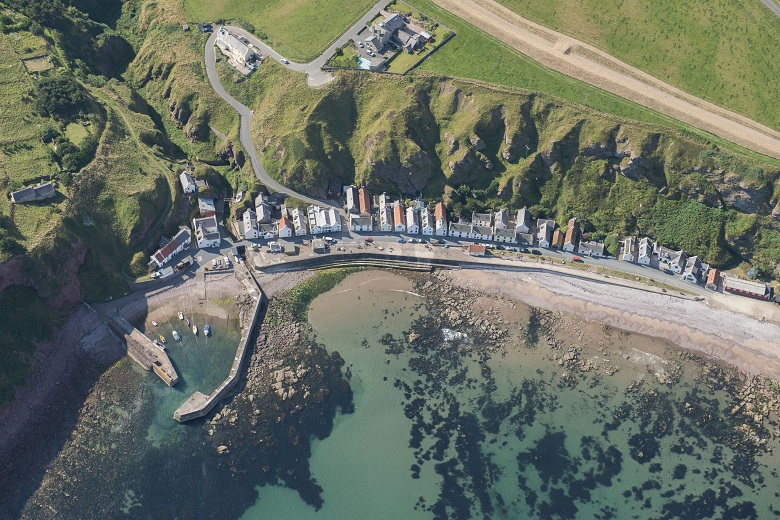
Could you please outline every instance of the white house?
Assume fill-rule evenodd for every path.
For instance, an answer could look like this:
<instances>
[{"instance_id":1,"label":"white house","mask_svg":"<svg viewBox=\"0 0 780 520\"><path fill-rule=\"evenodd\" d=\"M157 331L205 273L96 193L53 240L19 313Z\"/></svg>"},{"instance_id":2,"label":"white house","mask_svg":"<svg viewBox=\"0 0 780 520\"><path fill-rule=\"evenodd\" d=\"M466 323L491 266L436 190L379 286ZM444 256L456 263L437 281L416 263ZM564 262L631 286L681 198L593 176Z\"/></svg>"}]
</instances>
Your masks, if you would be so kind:
<instances>
[{"instance_id":1,"label":"white house","mask_svg":"<svg viewBox=\"0 0 780 520\"><path fill-rule=\"evenodd\" d=\"M472 219L471 223L475 226L486 227L492 227L492 214L488 213L482 213L472 212Z\"/></svg>"},{"instance_id":2,"label":"white house","mask_svg":"<svg viewBox=\"0 0 780 520\"><path fill-rule=\"evenodd\" d=\"M580 255L594 257L604 257L604 245L603 243L587 241L581 241L578 246L577 253Z\"/></svg>"},{"instance_id":3,"label":"white house","mask_svg":"<svg viewBox=\"0 0 780 520\"><path fill-rule=\"evenodd\" d=\"M439 202L435 207L435 213L434 211L435 221L435 234L438 236L446 236L448 231L447 220L447 216L446 209L443 203Z\"/></svg>"},{"instance_id":4,"label":"white house","mask_svg":"<svg viewBox=\"0 0 780 520\"><path fill-rule=\"evenodd\" d=\"M698 284L701 279L702 275L709 267L708 265L702 263L698 256L694 256L687 259L681 278L684 281L695 284Z\"/></svg>"},{"instance_id":5,"label":"white house","mask_svg":"<svg viewBox=\"0 0 780 520\"><path fill-rule=\"evenodd\" d=\"M169 261L177 254L186 248L191 242L191 232L187 227L181 226L177 234L167 243L150 257L149 267L153 269L160 269L163 265Z\"/></svg>"},{"instance_id":6,"label":"white house","mask_svg":"<svg viewBox=\"0 0 780 520\"><path fill-rule=\"evenodd\" d=\"M280 238L289 238L293 236L294 232L294 227L292 222L290 218L285 216L277 221L277 236Z\"/></svg>"},{"instance_id":7,"label":"white house","mask_svg":"<svg viewBox=\"0 0 780 520\"><path fill-rule=\"evenodd\" d=\"M472 224L470 233L468 237L477 240L486 240L493 241L493 229L489 226L480 226Z\"/></svg>"},{"instance_id":8,"label":"white house","mask_svg":"<svg viewBox=\"0 0 780 520\"><path fill-rule=\"evenodd\" d=\"M621 260L629 262L633 262L635 258L634 253L634 238L629 236L623 240L621 254Z\"/></svg>"},{"instance_id":9,"label":"white house","mask_svg":"<svg viewBox=\"0 0 780 520\"><path fill-rule=\"evenodd\" d=\"M360 213L360 210L358 196L358 190L353 186L348 186L346 189L346 207L347 213Z\"/></svg>"},{"instance_id":10,"label":"white house","mask_svg":"<svg viewBox=\"0 0 780 520\"><path fill-rule=\"evenodd\" d=\"M420 224L419 213L413 206L409 206L406 210L406 232L410 234L419 234L420 230Z\"/></svg>"},{"instance_id":11,"label":"white house","mask_svg":"<svg viewBox=\"0 0 780 520\"><path fill-rule=\"evenodd\" d=\"M667 260L665 263L668 269L677 274L681 274L685 269L687 262L687 256L685 252L681 251L672 252L667 258Z\"/></svg>"},{"instance_id":12,"label":"white house","mask_svg":"<svg viewBox=\"0 0 780 520\"><path fill-rule=\"evenodd\" d=\"M369 215L370 216L362 216L354 213L350 213L350 230L358 232L371 232L373 229L373 217Z\"/></svg>"},{"instance_id":13,"label":"white house","mask_svg":"<svg viewBox=\"0 0 780 520\"><path fill-rule=\"evenodd\" d=\"M258 224L266 224L271 222L271 217L272 207L266 202L262 202L256 206L255 211Z\"/></svg>"},{"instance_id":14,"label":"white house","mask_svg":"<svg viewBox=\"0 0 780 520\"><path fill-rule=\"evenodd\" d=\"M245 211L243 215L243 233L245 239L255 239L259 237L259 233L257 227L257 221L255 211L250 208Z\"/></svg>"},{"instance_id":15,"label":"white house","mask_svg":"<svg viewBox=\"0 0 780 520\"><path fill-rule=\"evenodd\" d=\"M457 238L469 238L471 233L472 226L469 224L450 222L449 227L449 236Z\"/></svg>"},{"instance_id":16,"label":"white house","mask_svg":"<svg viewBox=\"0 0 780 520\"><path fill-rule=\"evenodd\" d=\"M221 237L216 217L215 214L207 217L193 219L193 228L198 248L204 248L219 247L221 242Z\"/></svg>"},{"instance_id":17,"label":"white house","mask_svg":"<svg viewBox=\"0 0 780 520\"><path fill-rule=\"evenodd\" d=\"M537 232L536 234L539 247L549 248L552 240L552 235L555 225L555 221L551 219L537 219Z\"/></svg>"},{"instance_id":18,"label":"white house","mask_svg":"<svg viewBox=\"0 0 780 520\"><path fill-rule=\"evenodd\" d=\"M509 221L508 211L505 209L501 209L496 211L494 215L494 229L505 229L508 227Z\"/></svg>"},{"instance_id":19,"label":"white house","mask_svg":"<svg viewBox=\"0 0 780 520\"><path fill-rule=\"evenodd\" d=\"M396 201L393 206L394 232L401 233L406 231L405 212L404 207L400 201Z\"/></svg>"},{"instance_id":20,"label":"white house","mask_svg":"<svg viewBox=\"0 0 780 520\"><path fill-rule=\"evenodd\" d=\"M496 228L495 231L494 238L495 242L517 244L517 234L514 228Z\"/></svg>"},{"instance_id":21,"label":"white house","mask_svg":"<svg viewBox=\"0 0 780 520\"><path fill-rule=\"evenodd\" d=\"M379 217L380 231L385 232L391 232L393 229L393 219L392 210L390 205L385 205L379 209Z\"/></svg>"},{"instance_id":22,"label":"white house","mask_svg":"<svg viewBox=\"0 0 780 520\"><path fill-rule=\"evenodd\" d=\"M193 176L187 171L183 171L180 175L180 182L182 186L183 192L186 194L191 193L195 193L197 190L197 185Z\"/></svg>"},{"instance_id":23,"label":"white house","mask_svg":"<svg viewBox=\"0 0 780 520\"><path fill-rule=\"evenodd\" d=\"M257 59L259 55L251 45L245 43L240 39L229 32L222 27L218 32L215 44L220 48L225 55L234 59L241 64L247 64L251 63Z\"/></svg>"},{"instance_id":24,"label":"white house","mask_svg":"<svg viewBox=\"0 0 780 520\"><path fill-rule=\"evenodd\" d=\"M296 207L291 210L291 215L295 232L295 236L303 236L307 235L306 217L301 209Z\"/></svg>"},{"instance_id":25,"label":"white house","mask_svg":"<svg viewBox=\"0 0 780 520\"><path fill-rule=\"evenodd\" d=\"M515 222L515 228L517 233L526 234L530 232L530 213L525 206L521 209L517 211Z\"/></svg>"},{"instance_id":26,"label":"white house","mask_svg":"<svg viewBox=\"0 0 780 520\"><path fill-rule=\"evenodd\" d=\"M275 239L277 232L277 228L276 224L258 224L257 228L258 230L258 238L268 240Z\"/></svg>"},{"instance_id":27,"label":"white house","mask_svg":"<svg viewBox=\"0 0 780 520\"><path fill-rule=\"evenodd\" d=\"M430 236L434 234L435 228L435 223L433 219L433 215L431 213L426 207L421 210L421 226L420 230L423 235Z\"/></svg>"},{"instance_id":28,"label":"white house","mask_svg":"<svg viewBox=\"0 0 780 520\"><path fill-rule=\"evenodd\" d=\"M341 231L341 226L340 217L333 207L326 208L316 205L308 206L308 213L309 227L312 234L319 234L336 232Z\"/></svg>"},{"instance_id":29,"label":"white house","mask_svg":"<svg viewBox=\"0 0 780 520\"><path fill-rule=\"evenodd\" d=\"M642 265L650 265L652 261L652 258L654 250L654 246L648 237L643 237L639 242L637 262Z\"/></svg>"}]
</instances>

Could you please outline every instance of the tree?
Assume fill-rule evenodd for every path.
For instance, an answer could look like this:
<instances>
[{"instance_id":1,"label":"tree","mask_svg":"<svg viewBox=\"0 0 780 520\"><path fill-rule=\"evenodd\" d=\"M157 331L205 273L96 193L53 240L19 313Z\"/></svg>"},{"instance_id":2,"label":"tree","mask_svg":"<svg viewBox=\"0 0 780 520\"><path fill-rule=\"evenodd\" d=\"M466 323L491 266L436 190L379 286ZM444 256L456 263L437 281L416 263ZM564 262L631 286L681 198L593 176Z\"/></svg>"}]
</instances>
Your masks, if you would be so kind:
<instances>
[{"instance_id":1,"label":"tree","mask_svg":"<svg viewBox=\"0 0 780 520\"><path fill-rule=\"evenodd\" d=\"M72 76L65 74L49 78L42 78L35 87L35 108L42 115L65 121L73 120L78 114L89 102L88 94Z\"/></svg>"}]
</instances>

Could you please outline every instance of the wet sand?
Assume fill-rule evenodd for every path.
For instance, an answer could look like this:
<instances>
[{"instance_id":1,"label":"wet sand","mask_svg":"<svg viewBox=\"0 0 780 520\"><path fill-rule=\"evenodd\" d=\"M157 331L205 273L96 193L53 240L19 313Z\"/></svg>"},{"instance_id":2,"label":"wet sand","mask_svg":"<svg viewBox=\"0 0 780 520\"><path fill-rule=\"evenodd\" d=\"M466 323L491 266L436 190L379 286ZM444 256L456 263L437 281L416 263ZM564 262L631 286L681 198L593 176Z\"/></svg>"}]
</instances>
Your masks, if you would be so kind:
<instances>
[{"instance_id":1,"label":"wet sand","mask_svg":"<svg viewBox=\"0 0 780 520\"><path fill-rule=\"evenodd\" d=\"M490 271L462 270L440 273L442 278L459 286L515 300L544 309L563 312L620 329L671 342L680 347L729 364L751 374L780 379L780 326L770 322L756 320L722 308L714 308L703 302L696 302L632 289L539 273L528 274Z\"/></svg>"}]
</instances>

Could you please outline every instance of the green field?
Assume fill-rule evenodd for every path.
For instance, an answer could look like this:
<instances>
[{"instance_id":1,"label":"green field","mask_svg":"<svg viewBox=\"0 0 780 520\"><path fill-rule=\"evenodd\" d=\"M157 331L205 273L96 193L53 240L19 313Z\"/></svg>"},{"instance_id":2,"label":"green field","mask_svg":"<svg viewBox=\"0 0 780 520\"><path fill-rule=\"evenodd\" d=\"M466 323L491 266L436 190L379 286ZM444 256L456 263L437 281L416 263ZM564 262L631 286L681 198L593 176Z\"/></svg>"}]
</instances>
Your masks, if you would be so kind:
<instances>
[{"instance_id":1,"label":"green field","mask_svg":"<svg viewBox=\"0 0 780 520\"><path fill-rule=\"evenodd\" d=\"M255 0L248 2L244 0L184 0L184 7L189 17L198 21L213 21L218 19L247 21L257 29L257 33L264 33L268 38L268 42L279 52L294 61L307 62L314 58L363 15L374 4L374 0L318 0L314 2L310 0Z\"/></svg>"},{"instance_id":2,"label":"green field","mask_svg":"<svg viewBox=\"0 0 780 520\"><path fill-rule=\"evenodd\" d=\"M756 159L778 165L778 161L746 149L726 140L707 133L629 101L549 69L433 4L430 0L405 0L412 6L434 18L454 31L456 36L426 60L417 70L428 71L447 76L460 77L528 90L543 92L571 102L583 105L620 118L678 129L691 136Z\"/></svg>"},{"instance_id":3,"label":"green field","mask_svg":"<svg viewBox=\"0 0 780 520\"><path fill-rule=\"evenodd\" d=\"M626 2L622 0L581 0L574 2L567 0L498 0L503 5L532 20L593 44L620 59L693 94L734 110L776 129L780 129L780 19L774 15L758 0L735 2L731 0L713 0L704 2L693 0L645 0Z\"/></svg>"},{"instance_id":4,"label":"green field","mask_svg":"<svg viewBox=\"0 0 780 520\"><path fill-rule=\"evenodd\" d=\"M75 145L79 145L83 139L89 135L89 132L85 126L81 124L77 123L71 123L66 126L65 133L66 137Z\"/></svg>"}]
</instances>

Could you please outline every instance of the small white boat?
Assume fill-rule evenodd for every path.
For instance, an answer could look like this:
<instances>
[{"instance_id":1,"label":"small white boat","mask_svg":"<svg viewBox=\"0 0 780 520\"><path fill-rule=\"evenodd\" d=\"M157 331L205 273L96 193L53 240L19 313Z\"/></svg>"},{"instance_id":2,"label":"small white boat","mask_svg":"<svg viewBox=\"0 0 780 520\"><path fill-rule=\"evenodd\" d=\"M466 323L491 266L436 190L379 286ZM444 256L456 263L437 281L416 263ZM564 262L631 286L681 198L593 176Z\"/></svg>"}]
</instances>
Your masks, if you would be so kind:
<instances>
[{"instance_id":1,"label":"small white boat","mask_svg":"<svg viewBox=\"0 0 780 520\"><path fill-rule=\"evenodd\" d=\"M174 330L173 332L173 336L176 341L181 341L181 338L177 331Z\"/></svg>"},{"instance_id":2,"label":"small white boat","mask_svg":"<svg viewBox=\"0 0 780 520\"><path fill-rule=\"evenodd\" d=\"M155 327L159 326L157 325L159 324L155 321L152 321L152 325Z\"/></svg>"},{"instance_id":3,"label":"small white boat","mask_svg":"<svg viewBox=\"0 0 780 520\"><path fill-rule=\"evenodd\" d=\"M192 331L197 337L198 333L198 329L197 325L193 325L192 327Z\"/></svg>"},{"instance_id":4,"label":"small white boat","mask_svg":"<svg viewBox=\"0 0 780 520\"><path fill-rule=\"evenodd\" d=\"M163 345L160 341L155 339L153 342L160 350L165 351L166 349L165 345Z\"/></svg>"},{"instance_id":5,"label":"small white boat","mask_svg":"<svg viewBox=\"0 0 780 520\"><path fill-rule=\"evenodd\" d=\"M190 322L189 319L185 318L185 323L188 327L190 326Z\"/></svg>"},{"instance_id":6,"label":"small white boat","mask_svg":"<svg viewBox=\"0 0 780 520\"><path fill-rule=\"evenodd\" d=\"M182 312L180 312L182 311L178 312L178 318L181 320L185 319L184 318L184 316Z\"/></svg>"},{"instance_id":7,"label":"small white boat","mask_svg":"<svg viewBox=\"0 0 780 520\"><path fill-rule=\"evenodd\" d=\"M206 336L209 336L211 332L210 326L207 323L204 328L204 332Z\"/></svg>"}]
</instances>

